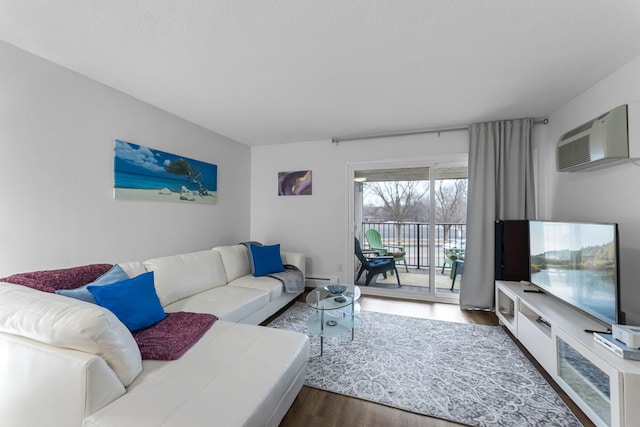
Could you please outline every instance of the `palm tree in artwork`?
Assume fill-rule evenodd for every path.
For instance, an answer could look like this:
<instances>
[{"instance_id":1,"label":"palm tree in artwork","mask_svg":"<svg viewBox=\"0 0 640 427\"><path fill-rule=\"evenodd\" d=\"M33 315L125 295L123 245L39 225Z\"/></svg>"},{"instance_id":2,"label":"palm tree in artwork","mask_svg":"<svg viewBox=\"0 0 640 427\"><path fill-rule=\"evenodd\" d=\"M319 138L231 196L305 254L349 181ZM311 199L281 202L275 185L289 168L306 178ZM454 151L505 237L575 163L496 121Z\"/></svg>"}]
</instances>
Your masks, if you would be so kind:
<instances>
[{"instance_id":1,"label":"palm tree in artwork","mask_svg":"<svg viewBox=\"0 0 640 427\"><path fill-rule=\"evenodd\" d=\"M165 170L169 173L184 176L192 183L198 186L198 192L201 198L208 195L208 191L202 184L199 179L202 174L197 167L193 168L186 160L182 159L178 159L165 165Z\"/></svg>"}]
</instances>

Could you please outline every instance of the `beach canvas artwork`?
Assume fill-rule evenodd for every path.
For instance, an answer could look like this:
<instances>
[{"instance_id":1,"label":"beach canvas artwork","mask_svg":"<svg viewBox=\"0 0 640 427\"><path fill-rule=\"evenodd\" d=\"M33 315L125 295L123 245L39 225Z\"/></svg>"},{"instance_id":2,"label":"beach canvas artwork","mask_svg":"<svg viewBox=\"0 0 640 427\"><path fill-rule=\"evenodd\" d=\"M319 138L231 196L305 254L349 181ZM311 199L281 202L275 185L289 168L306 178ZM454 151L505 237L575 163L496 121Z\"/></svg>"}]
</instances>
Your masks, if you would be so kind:
<instances>
[{"instance_id":1,"label":"beach canvas artwork","mask_svg":"<svg viewBox=\"0 0 640 427\"><path fill-rule=\"evenodd\" d=\"M195 204L217 204L217 165L199 161L134 144L126 141L115 140L114 173L114 198L121 200L167 202Z\"/></svg>"},{"instance_id":2,"label":"beach canvas artwork","mask_svg":"<svg viewBox=\"0 0 640 427\"><path fill-rule=\"evenodd\" d=\"M312 172L310 169L305 171L283 172L278 172L278 196L301 195L312 195Z\"/></svg>"}]
</instances>

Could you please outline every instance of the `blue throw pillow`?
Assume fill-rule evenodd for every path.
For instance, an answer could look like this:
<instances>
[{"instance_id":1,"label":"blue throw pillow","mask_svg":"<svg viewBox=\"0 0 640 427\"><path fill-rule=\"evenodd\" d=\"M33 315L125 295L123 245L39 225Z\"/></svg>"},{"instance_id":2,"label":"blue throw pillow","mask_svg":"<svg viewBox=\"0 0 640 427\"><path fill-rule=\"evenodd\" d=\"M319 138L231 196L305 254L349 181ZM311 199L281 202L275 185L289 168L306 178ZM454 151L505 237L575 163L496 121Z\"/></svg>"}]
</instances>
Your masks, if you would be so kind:
<instances>
[{"instance_id":1,"label":"blue throw pillow","mask_svg":"<svg viewBox=\"0 0 640 427\"><path fill-rule=\"evenodd\" d=\"M65 290L57 290L56 293L65 296L96 304L96 302L92 294L87 289L88 286L101 286L118 282L129 279L129 277L120 266L117 264L93 282L75 289Z\"/></svg>"},{"instance_id":2,"label":"blue throw pillow","mask_svg":"<svg viewBox=\"0 0 640 427\"><path fill-rule=\"evenodd\" d=\"M148 272L131 279L112 284L100 286L88 286L88 290L93 296L97 304L113 312L128 329L133 332L147 328L164 319L166 315L155 290L153 272Z\"/></svg>"},{"instance_id":3,"label":"blue throw pillow","mask_svg":"<svg viewBox=\"0 0 640 427\"><path fill-rule=\"evenodd\" d=\"M248 248L249 248L248 254L250 263L251 274L253 275L255 273L255 269L254 264L252 252L250 248L251 245L262 246L262 243L255 241L251 241L247 242L242 243Z\"/></svg>"},{"instance_id":4,"label":"blue throw pillow","mask_svg":"<svg viewBox=\"0 0 640 427\"><path fill-rule=\"evenodd\" d=\"M284 267L282 261L280 253L280 245L263 246L250 245L254 267L254 271L253 275L256 277L263 276L268 274L280 272L284 271Z\"/></svg>"}]
</instances>

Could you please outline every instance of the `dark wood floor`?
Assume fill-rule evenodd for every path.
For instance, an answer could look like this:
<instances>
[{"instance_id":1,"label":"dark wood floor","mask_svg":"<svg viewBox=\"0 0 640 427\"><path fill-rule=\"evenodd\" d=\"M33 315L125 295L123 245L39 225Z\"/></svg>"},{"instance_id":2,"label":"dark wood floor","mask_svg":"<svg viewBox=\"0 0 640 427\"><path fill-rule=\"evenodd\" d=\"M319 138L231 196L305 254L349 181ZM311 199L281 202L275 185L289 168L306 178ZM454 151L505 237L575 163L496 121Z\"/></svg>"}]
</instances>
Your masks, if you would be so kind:
<instances>
[{"instance_id":1,"label":"dark wood floor","mask_svg":"<svg viewBox=\"0 0 640 427\"><path fill-rule=\"evenodd\" d=\"M281 423L279 427L345 427L386 427L393 426L416 427L444 427L459 426L459 424L416 414L374 403L304 386ZM449 304L402 300L368 296L364 296L359 300L362 310L373 311L423 318L486 325L498 325L497 317L491 312L460 310L457 305ZM589 427L594 425L550 378L523 348L525 353L547 379L584 425ZM297 300L304 301L304 295Z\"/></svg>"}]
</instances>

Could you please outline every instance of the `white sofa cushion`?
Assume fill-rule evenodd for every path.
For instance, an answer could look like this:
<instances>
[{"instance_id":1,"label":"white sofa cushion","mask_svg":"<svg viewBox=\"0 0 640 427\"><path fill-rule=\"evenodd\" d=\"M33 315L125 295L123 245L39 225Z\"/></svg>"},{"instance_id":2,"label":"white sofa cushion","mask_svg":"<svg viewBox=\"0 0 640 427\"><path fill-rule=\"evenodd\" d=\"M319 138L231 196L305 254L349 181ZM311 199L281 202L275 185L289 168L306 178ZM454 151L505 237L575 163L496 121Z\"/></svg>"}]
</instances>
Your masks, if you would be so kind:
<instances>
[{"instance_id":1,"label":"white sofa cushion","mask_svg":"<svg viewBox=\"0 0 640 427\"><path fill-rule=\"evenodd\" d=\"M222 258L227 280L227 283L247 274L251 274L251 267L249 257L248 249L245 245L239 244L240 245L222 246L213 248L213 250L219 252Z\"/></svg>"},{"instance_id":2,"label":"white sofa cushion","mask_svg":"<svg viewBox=\"0 0 640 427\"><path fill-rule=\"evenodd\" d=\"M271 425L270 418L291 386L304 371L309 356L309 341L306 335L282 330L218 321L193 348L179 359L171 362L144 361L144 373L131 386L125 395L86 419L85 426L115 426L124 427L155 426L176 427L209 425L224 426L260 426Z\"/></svg>"},{"instance_id":3,"label":"white sofa cushion","mask_svg":"<svg viewBox=\"0 0 640 427\"><path fill-rule=\"evenodd\" d=\"M227 284L225 272L219 252L208 250L151 259L144 262L147 271L154 271L155 287L161 304L165 306L179 300L216 287Z\"/></svg>"},{"instance_id":4,"label":"white sofa cushion","mask_svg":"<svg viewBox=\"0 0 640 427\"><path fill-rule=\"evenodd\" d=\"M213 314L222 320L234 322L240 322L246 317L256 312L265 308L269 303L269 294L267 291L245 287L233 286L223 286L206 291L193 296L173 303L165 307L165 312L173 312L182 311Z\"/></svg>"},{"instance_id":5,"label":"white sofa cushion","mask_svg":"<svg viewBox=\"0 0 640 427\"><path fill-rule=\"evenodd\" d=\"M269 293L269 301L273 301L280 297L284 290L284 285L280 280L266 276L255 277L251 275L246 275L236 279L228 284L230 286L238 286L262 290Z\"/></svg>"},{"instance_id":6,"label":"white sofa cushion","mask_svg":"<svg viewBox=\"0 0 640 427\"><path fill-rule=\"evenodd\" d=\"M131 278L135 277L146 272L147 271L142 261L131 261L133 262L118 263L121 269Z\"/></svg>"},{"instance_id":7,"label":"white sofa cushion","mask_svg":"<svg viewBox=\"0 0 640 427\"><path fill-rule=\"evenodd\" d=\"M128 386L142 370L142 359L137 345L129 330L109 311L99 306L63 296L44 292L18 285L0 283L0 332L26 337L33 340L54 346L78 350L101 356L113 370L124 386Z\"/></svg>"}]
</instances>

